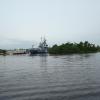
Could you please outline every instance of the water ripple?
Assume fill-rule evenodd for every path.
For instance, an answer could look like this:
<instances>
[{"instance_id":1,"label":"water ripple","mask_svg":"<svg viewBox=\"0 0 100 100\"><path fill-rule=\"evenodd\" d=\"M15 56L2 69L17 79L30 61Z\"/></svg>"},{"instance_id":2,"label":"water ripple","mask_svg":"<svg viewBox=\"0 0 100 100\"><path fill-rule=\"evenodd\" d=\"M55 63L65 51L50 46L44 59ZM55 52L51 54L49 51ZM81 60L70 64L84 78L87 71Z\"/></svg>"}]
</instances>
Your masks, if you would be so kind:
<instances>
[{"instance_id":1,"label":"water ripple","mask_svg":"<svg viewBox=\"0 0 100 100\"><path fill-rule=\"evenodd\" d=\"M99 68L100 64L99 60L100 58L100 53L96 54L91 54L73 55L53 56L42 56L44 57L36 56L32 57L26 56L10 56L0 57L0 100L100 100L100 74L99 75L100 67Z\"/></svg>"}]
</instances>

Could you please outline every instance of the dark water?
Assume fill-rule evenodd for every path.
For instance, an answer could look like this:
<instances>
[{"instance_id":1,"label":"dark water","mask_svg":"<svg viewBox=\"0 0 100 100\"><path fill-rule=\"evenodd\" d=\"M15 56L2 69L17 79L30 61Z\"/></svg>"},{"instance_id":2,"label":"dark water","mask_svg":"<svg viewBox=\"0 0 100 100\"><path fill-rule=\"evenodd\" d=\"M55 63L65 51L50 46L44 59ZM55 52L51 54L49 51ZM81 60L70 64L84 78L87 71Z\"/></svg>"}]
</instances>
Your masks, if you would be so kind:
<instances>
[{"instance_id":1,"label":"dark water","mask_svg":"<svg viewBox=\"0 0 100 100\"><path fill-rule=\"evenodd\" d=\"M85 54L75 55L55 56L24 56L26 55L20 56L0 56L0 100L100 100L100 53L95 53L97 54Z\"/></svg>"}]
</instances>

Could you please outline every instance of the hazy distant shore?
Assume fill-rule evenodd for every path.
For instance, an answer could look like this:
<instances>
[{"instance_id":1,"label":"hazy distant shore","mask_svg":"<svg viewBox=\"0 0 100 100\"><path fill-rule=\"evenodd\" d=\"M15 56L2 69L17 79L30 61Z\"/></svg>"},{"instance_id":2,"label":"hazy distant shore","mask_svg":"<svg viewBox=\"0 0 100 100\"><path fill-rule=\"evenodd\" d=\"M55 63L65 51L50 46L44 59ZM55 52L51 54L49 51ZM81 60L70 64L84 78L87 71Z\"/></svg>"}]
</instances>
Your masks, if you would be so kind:
<instances>
[{"instance_id":1,"label":"hazy distant shore","mask_svg":"<svg viewBox=\"0 0 100 100\"><path fill-rule=\"evenodd\" d=\"M5 50L0 49L0 55L5 55L7 51Z\"/></svg>"},{"instance_id":2,"label":"hazy distant shore","mask_svg":"<svg viewBox=\"0 0 100 100\"><path fill-rule=\"evenodd\" d=\"M78 54L89 53L93 53L100 52L100 46L98 45L93 44L88 42L89 41L85 41L85 42L76 43L72 43L70 42L64 43L60 45L58 45L56 44L51 47L48 48L48 53L52 55L53 54L59 55L72 54ZM24 54L30 53L26 51L28 50L28 51L31 49L18 49L10 50L6 50L0 49L0 55L13 55L17 54L15 55Z\"/></svg>"},{"instance_id":3,"label":"hazy distant shore","mask_svg":"<svg viewBox=\"0 0 100 100\"><path fill-rule=\"evenodd\" d=\"M83 42L77 43L72 43L68 42L64 44L58 45L56 44L49 48L49 53L52 54L64 54L62 55L67 54L78 54L82 53L80 54L85 53L95 53L100 51L100 46L96 46L95 44L92 44L87 41Z\"/></svg>"}]
</instances>

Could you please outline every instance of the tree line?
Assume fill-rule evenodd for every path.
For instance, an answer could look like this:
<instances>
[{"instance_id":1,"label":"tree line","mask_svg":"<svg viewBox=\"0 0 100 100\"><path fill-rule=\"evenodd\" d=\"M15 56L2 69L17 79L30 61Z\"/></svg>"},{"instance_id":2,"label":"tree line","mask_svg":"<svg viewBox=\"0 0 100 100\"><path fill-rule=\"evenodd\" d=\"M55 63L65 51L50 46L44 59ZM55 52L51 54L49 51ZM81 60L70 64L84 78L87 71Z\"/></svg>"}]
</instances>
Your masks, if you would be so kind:
<instances>
[{"instance_id":1,"label":"tree line","mask_svg":"<svg viewBox=\"0 0 100 100\"><path fill-rule=\"evenodd\" d=\"M6 54L7 51L5 50L0 49L0 54Z\"/></svg>"},{"instance_id":2,"label":"tree line","mask_svg":"<svg viewBox=\"0 0 100 100\"><path fill-rule=\"evenodd\" d=\"M68 42L64 44L58 45L56 44L49 48L48 50L50 54L66 54L79 53L92 53L100 51L100 46L96 46L95 44L92 44L87 41L84 42L76 43L74 43Z\"/></svg>"}]
</instances>

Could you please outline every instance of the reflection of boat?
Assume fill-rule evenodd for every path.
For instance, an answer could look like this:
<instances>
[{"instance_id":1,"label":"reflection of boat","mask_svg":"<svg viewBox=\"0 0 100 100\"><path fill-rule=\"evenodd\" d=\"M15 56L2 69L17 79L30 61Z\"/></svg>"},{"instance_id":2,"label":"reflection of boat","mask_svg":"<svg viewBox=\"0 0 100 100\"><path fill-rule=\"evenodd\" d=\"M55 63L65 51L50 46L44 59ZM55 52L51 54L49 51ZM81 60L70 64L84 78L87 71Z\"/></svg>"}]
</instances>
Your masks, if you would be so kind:
<instances>
[{"instance_id":1,"label":"reflection of boat","mask_svg":"<svg viewBox=\"0 0 100 100\"><path fill-rule=\"evenodd\" d=\"M42 41L40 42L38 48L36 48L32 47L29 51L31 55L34 54L46 54L48 52L47 48L48 50L48 46L46 42L46 39L45 38L40 40Z\"/></svg>"}]
</instances>

